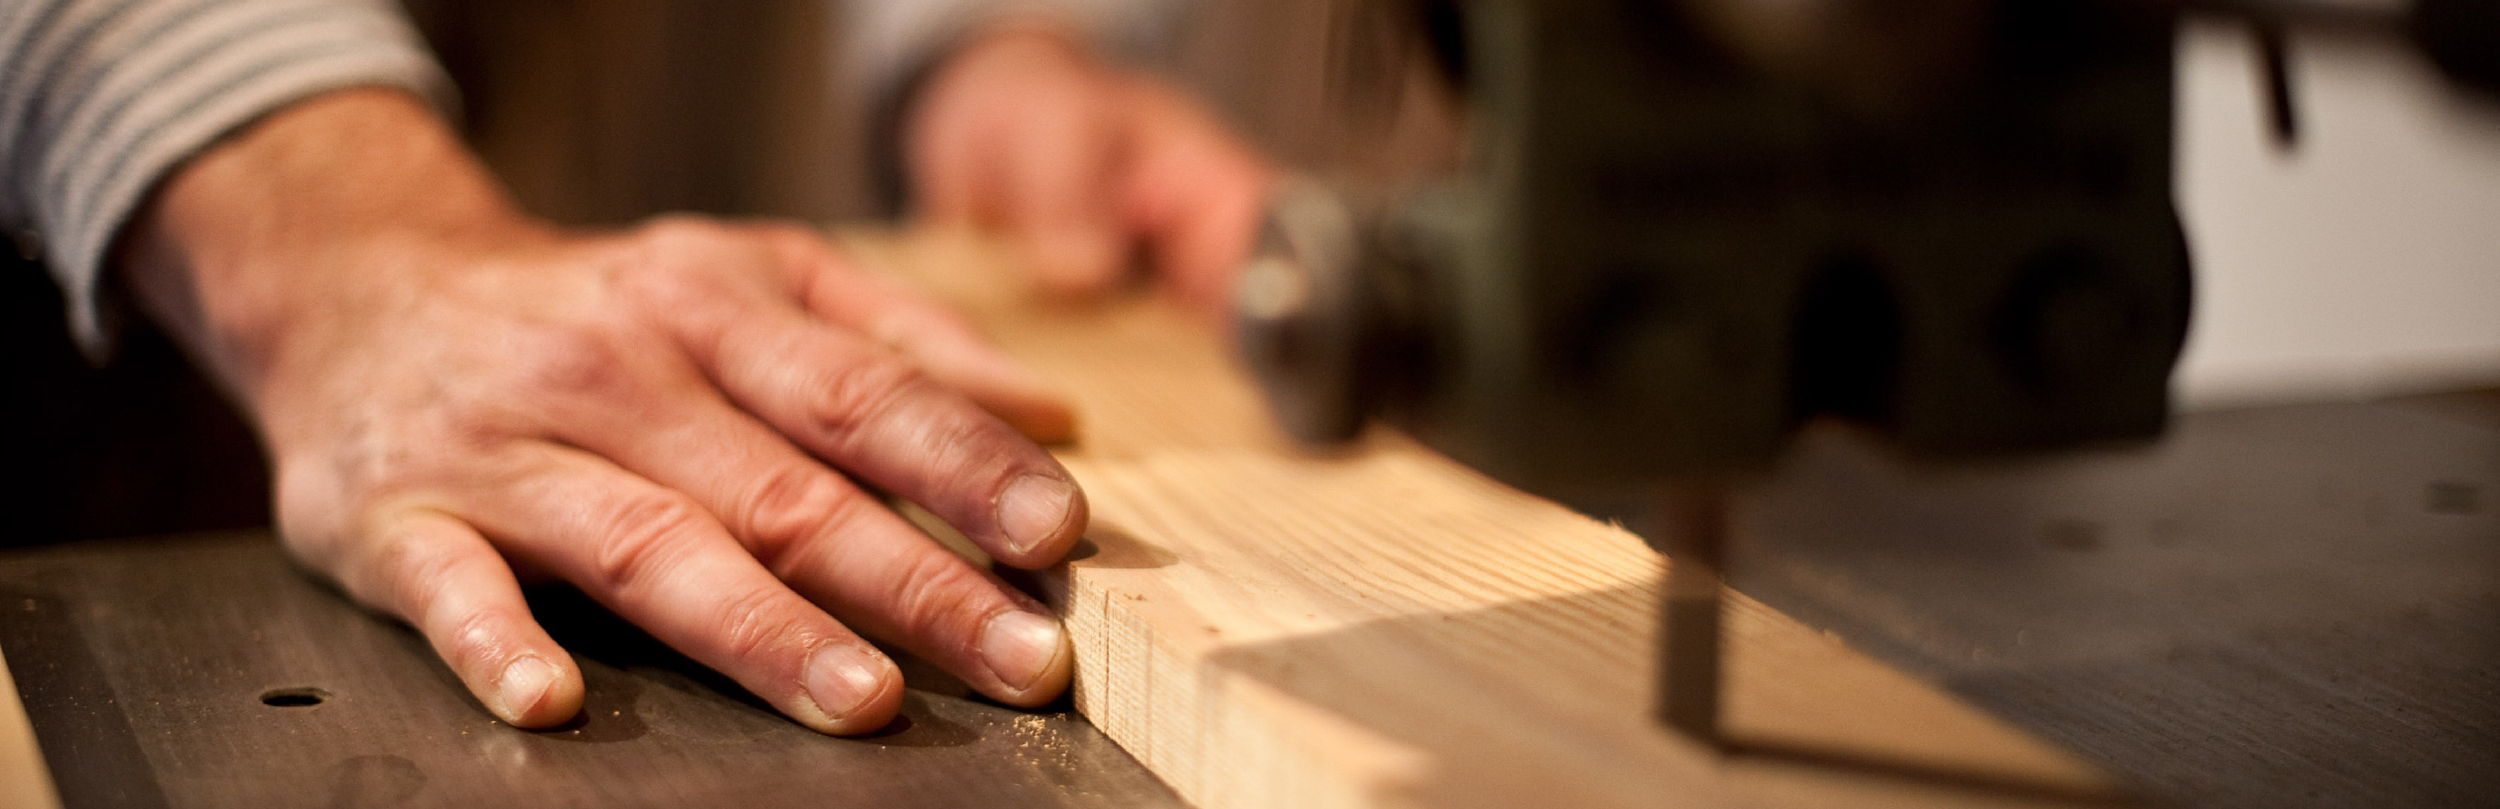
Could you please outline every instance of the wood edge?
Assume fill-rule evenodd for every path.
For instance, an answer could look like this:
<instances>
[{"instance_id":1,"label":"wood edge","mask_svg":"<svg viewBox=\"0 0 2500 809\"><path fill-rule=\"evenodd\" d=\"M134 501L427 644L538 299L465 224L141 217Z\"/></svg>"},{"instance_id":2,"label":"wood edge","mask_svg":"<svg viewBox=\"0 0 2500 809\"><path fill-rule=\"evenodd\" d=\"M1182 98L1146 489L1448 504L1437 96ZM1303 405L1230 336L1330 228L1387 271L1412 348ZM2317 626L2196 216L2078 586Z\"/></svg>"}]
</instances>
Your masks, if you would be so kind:
<instances>
[{"instance_id":1,"label":"wood edge","mask_svg":"<svg viewBox=\"0 0 2500 809\"><path fill-rule=\"evenodd\" d=\"M20 809L61 809L61 803L7 664L4 650L0 650L0 807L16 807Z\"/></svg>"},{"instance_id":2,"label":"wood edge","mask_svg":"<svg viewBox=\"0 0 2500 809\"><path fill-rule=\"evenodd\" d=\"M1293 806L1313 809L1360 809L1381 806L1393 794L1429 775L1431 761L1427 754L1236 673L1206 669L1206 649L1194 654L1179 647L1208 643L1189 634L1166 631L1178 617L1195 615L1186 603L1125 589L1099 575L1105 571L1076 571L1067 582L1071 604L1091 605L1070 613L1070 633L1102 651L1080 659L1076 697L1078 710L1190 804L1205 809ZM1187 719L1205 723L1181 730L1171 722ZM1187 627L1204 623L1187 616L1176 620ZM1272 778L1282 772L1304 777Z\"/></svg>"},{"instance_id":3,"label":"wood edge","mask_svg":"<svg viewBox=\"0 0 2500 809\"><path fill-rule=\"evenodd\" d=\"M1154 620L1188 604L1134 589L1126 571L1076 563L1029 575L1030 584L1058 609L1079 652L1071 698L1080 712L1193 804L1211 809L1244 804L1245 794L1227 789L1231 767L1208 759L1208 747L1224 747L1212 738L1184 738L1168 725L1178 717L1213 714L1221 727L1216 734L1274 756L1306 758L1310 752L1281 742L1288 728L1347 743L1370 735L1366 730L1249 681L1223 677L1150 677L1194 657L1184 651L1197 639L1191 631L1155 631L1154 626L1190 628L1202 622ZM917 228L836 226L827 233L869 273L910 283L982 324L1029 301L1030 286L999 282L1014 257L992 237L972 231ZM1934 696L1993 730L2048 752L2052 781L2093 793L2112 782L2111 775L2068 751L1843 643L1852 660L1905 681L1923 696ZM1384 775L1366 788L1357 788L1319 800L1323 804L1372 805L1385 796L1365 794L1431 769L1423 757L1389 754L1370 761L1301 762L1285 769L1377 769ZM1229 700L1266 704L1268 713L1215 710ZM1425 449L1418 454L1480 479L1480 473ZM1077 472L1092 452L1054 452ZM1549 506L1586 520L1586 515L1536 497ZM1794 631L1804 635L1820 635L1799 622ZM1115 465L1136 459L1115 456L1102 459ZM1791 623L1796 620L1766 606L1762 609ZM1777 770L1784 760L1766 759L1760 762ZM1989 791L1968 795L1986 804Z\"/></svg>"}]
</instances>

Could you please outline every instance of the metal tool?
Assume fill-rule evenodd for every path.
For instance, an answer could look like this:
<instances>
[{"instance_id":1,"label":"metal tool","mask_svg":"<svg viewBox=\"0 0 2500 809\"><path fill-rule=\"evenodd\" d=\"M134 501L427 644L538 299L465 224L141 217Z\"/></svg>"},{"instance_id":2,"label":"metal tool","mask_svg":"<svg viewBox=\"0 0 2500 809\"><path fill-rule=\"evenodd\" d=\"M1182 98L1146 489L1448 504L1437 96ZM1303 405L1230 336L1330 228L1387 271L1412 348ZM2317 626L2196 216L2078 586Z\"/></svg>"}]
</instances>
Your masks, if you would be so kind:
<instances>
[{"instance_id":1,"label":"metal tool","mask_svg":"<svg viewBox=\"0 0 2500 809\"><path fill-rule=\"evenodd\" d=\"M2174 32L2182 3L2103 0L1830 0L1771 4L1730 0L1463 0L1415 4L1416 26L1465 100L1470 126L1466 168L1411 188L1292 185L1275 196L1261 245L1240 278L1238 342L1286 430L1309 442L1344 441L1377 417L1513 485L1561 499L1644 499L1662 504L1654 545L1671 557L1658 699L1661 721L1716 746L1718 590L1727 530L1723 497L1770 469L1806 422L1853 421L1908 456L1955 459L2151 440L2161 432L2190 307L2190 259L2172 195ZM2261 61L2278 145L2293 148L2299 132L2278 27L2285 18L2401 26L2409 18L2334 3L2248 2L2228 5L2276 34ZM2489 53L2458 44L2499 40L2483 5L2430 1L2412 12L2419 40L2460 77L2491 79Z\"/></svg>"},{"instance_id":2,"label":"metal tool","mask_svg":"<svg viewBox=\"0 0 2500 809\"><path fill-rule=\"evenodd\" d=\"M1913 454L1966 455L2148 438L2160 430L2188 311L2188 259L2170 196L2171 36L2164 13L2088 2L1852 4L1856 18L1797 25L1789 42L1741 3L1480 0L1437 7L1456 34L1440 45L1472 108L1471 167L1427 187L1387 193L1295 188L1277 197L1264 246L1241 278L1240 340L1289 430L1308 441L1340 440L1382 415L1456 457L1532 491L1563 496L1594 490L1660 492L1677 528L1661 540L1672 559L1660 711L1670 724L1715 743L1717 567L1725 521L1717 494L1770 466L1802 422L1833 415L1868 423ZM1880 36L1835 39L1838 24L1870 25Z\"/></svg>"}]
</instances>

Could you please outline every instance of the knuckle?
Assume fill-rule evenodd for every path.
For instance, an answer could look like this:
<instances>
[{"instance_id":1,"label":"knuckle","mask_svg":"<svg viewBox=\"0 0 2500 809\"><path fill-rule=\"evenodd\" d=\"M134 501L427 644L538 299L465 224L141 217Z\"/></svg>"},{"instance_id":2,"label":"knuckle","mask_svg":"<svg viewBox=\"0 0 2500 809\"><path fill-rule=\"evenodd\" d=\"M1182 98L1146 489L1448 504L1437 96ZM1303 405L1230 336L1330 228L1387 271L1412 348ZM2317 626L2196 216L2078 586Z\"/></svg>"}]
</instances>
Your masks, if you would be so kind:
<instances>
[{"instance_id":1,"label":"knuckle","mask_svg":"<svg viewBox=\"0 0 2500 809\"><path fill-rule=\"evenodd\" d=\"M895 412L907 402L924 395L930 385L918 369L906 364L882 358L871 357L843 364L825 373L818 386L820 394L816 399L809 419L812 426L825 432L825 437L839 443L846 443L866 427Z\"/></svg>"},{"instance_id":2,"label":"knuckle","mask_svg":"<svg viewBox=\"0 0 2500 809\"><path fill-rule=\"evenodd\" d=\"M700 268L707 263L705 259L752 248L749 241L741 236L737 227L710 218L690 215L674 215L654 219L638 232L643 268L677 270Z\"/></svg>"},{"instance_id":3,"label":"knuckle","mask_svg":"<svg viewBox=\"0 0 2500 809\"><path fill-rule=\"evenodd\" d=\"M399 617L413 624L423 621L425 611L447 585L452 566L450 555L430 546L424 533L404 524L355 531L318 544L318 557L297 552L306 563L329 572L339 585L361 604Z\"/></svg>"},{"instance_id":4,"label":"knuckle","mask_svg":"<svg viewBox=\"0 0 2500 809\"><path fill-rule=\"evenodd\" d=\"M462 583L458 580L464 573L461 557L438 546L423 531L400 529L380 532L357 554L357 569L341 577L342 584L361 602L399 617L425 634L455 671L468 671L493 662L509 644L502 631L508 622L489 605L464 604L448 595ZM449 615L444 611L463 607L463 611Z\"/></svg>"},{"instance_id":5,"label":"knuckle","mask_svg":"<svg viewBox=\"0 0 2500 809\"><path fill-rule=\"evenodd\" d=\"M931 639L959 637L966 643L975 643L984 600L981 596L990 588L990 584L955 557L941 552L918 555L893 581L893 588L886 596L904 632L915 637Z\"/></svg>"},{"instance_id":6,"label":"knuckle","mask_svg":"<svg viewBox=\"0 0 2500 809\"><path fill-rule=\"evenodd\" d=\"M586 329L549 328L538 330L518 340L518 363L524 384L528 389L565 394L583 394L612 389L623 383L625 374L619 350L606 336Z\"/></svg>"},{"instance_id":7,"label":"knuckle","mask_svg":"<svg viewBox=\"0 0 2500 809\"><path fill-rule=\"evenodd\" d=\"M444 636L436 640L436 645L454 671L470 671L491 667L503 657L506 644L501 632L504 622L488 610L477 610L458 617L451 625Z\"/></svg>"},{"instance_id":8,"label":"knuckle","mask_svg":"<svg viewBox=\"0 0 2500 809\"><path fill-rule=\"evenodd\" d=\"M589 573L600 586L611 592L631 591L664 574L682 554L703 520L700 508L684 498L658 495L636 497L611 511L594 529L593 540L596 548Z\"/></svg>"},{"instance_id":9,"label":"knuckle","mask_svg":"<svg viewBox=\"0 0 2500 809\"><path fill-rule=\"evenodd\" d=\"M779 599L778 594L757 586L726 594L719 606L722 624L719 635L724 653L737 660L752 660L772 653L778 648L790 645L794 639L803 640L807 635L794 619L774 609Z\"/></svg>"},{"instance_id":10,"label":"knuckle","mask_svg":"<svg viewBox=\"0 0 2500 809\"><path fill-rule=\"evenodd\" d=\"M331 542L301 547L293 538L288 539L290 549L306 564L324 571L358 603L416 624L420 618L419 609L427 589L424 579L432 578L415 559L411 541L393 533L378 536L363 542Z\"/></svg>"},{"instance_id":11,"label":"knuckle","mask_svg":"<svg viewBox=\"0 0 2500 809\"><path fill-rule=\"evenodd\" d=\"M847 500L856 499L837 484L830 473L802 464L791 464L755 477L731 512L738 533L748 544L750 552L769 566L782 550L848 515Z\"/></svg>"},{"instance_id":12,"label":"knuckle","mask_svg":"<svg viewBox=\"0 0 2500 809\"><path fill-rule=\"evenodd\" d=\"M648 309L657 316L665 317L710 310L721 305L725 297L716 259L726 253L715 237L703 235L685 235L653 240L618 276L619 289L630 300Z\"/></svg>"},{"instance_id":13,"label":"knuckle","mask_svg":"<svg viewBox=\"0 0 2500 809\"><path fill-rule=\"evenodd\" d=\"M928 459L928 467L943 479L968 479L978 467L1005 462L1011 456L997 440L1004 435L1004 431L963 414L932 414L915 437L918 444L914 450Z\"/></svg>"},{"instance_id":14,"label":"knuckle","mask_svg":"<svg viewBox=\"0 0 2500 809\"><path fill-rule=\"evenodd\" d=\"M645 318L660 322L730 323L750 296L753 269L771 264L770 245L730 225L694 216L657 219L644 226L614 277L621 297Z\"/></svg>"},{"instance_id":15,"label":"knuckle","mask_svg":"<svg viewBox=\"0 0 2500 809\"><path fill-rule=\"evenodd\" d=\"M690 270L688 262L662 260L644 263L621 280L626 294L652 312L665 316L705 310L715 305L719 294L707 275Z\"/></svg>"},{"instance_id":16,"label":"knuckle","mask_svg":"<svg viewBox=\"0 0 2500 809\"><path fill-rule=\"evenodd\" d=\"M463 461L484 457L511 441L521 430L525 411L516 410L513 402L486 395L466 394L440 397L426 433L405 437L371 454L373 480L378 484L402 483L428 479Z\"/></svg>"},{"instance_id":17,"label":"knuckle","mask_svg":"<svg viewBox=\"0 0 2500 809\"><path fill-rule=\"evenodd\" d=\"M371 575L384 579L383 591L389 609L411 623L425 623L428 612L448 586L452 566L447 554L432 551L421 546L422 540L403 532L391 532L375 543L366 563Z\"/></svg>"}]
</instances>

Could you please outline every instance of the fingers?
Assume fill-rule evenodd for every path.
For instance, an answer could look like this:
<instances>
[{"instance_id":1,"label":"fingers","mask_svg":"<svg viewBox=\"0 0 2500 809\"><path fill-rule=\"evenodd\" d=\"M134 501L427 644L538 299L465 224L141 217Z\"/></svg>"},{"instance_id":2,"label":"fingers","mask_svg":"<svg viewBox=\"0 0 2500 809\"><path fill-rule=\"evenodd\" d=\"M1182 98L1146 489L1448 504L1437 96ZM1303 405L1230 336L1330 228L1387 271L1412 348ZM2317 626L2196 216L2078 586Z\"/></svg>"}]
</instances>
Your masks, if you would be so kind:
<instances>
[{"instance_id":1,"label":"fingers","mask_svg":"<svg viewBox=\"0 0 2500 809\"><path fill-rule=\"evenodd\" d=\"M817 458L929 507L1006 562L1031 567L1054 562L1083 528L1082 500L1064 471L1037 447L956 392L993 402L1039 385L976 338L967 324L929 302L851 271L813 233L765 227L750 230L768 237L809 310L724 289L666 294L669 324L710 379L646 367L640 387L674 394L639 396L646 404L631 421L588 418L556 426L556 437L693 498L774 574L854 628L899 643L997 699L1014 704L1039 704L1064 691L1072 661L1058 623L1039 605L940 547ZM1025 409L1046 410L1061 435L1068 431L1066 408L1051 397ZM901 347L917 364L904 362L878 343Z\"/></svg>"},{"instance_id":2,"label":"fingers","mask_svg":"<svg viewBox=\"0 0 2500 809\"><path fill-rule=\"evenodd\" d=\"M793 285L805 306L817 315L903 354L938 382L961 393L1032 440L1046 444L1068 442L1075 436L1074 415L1067 402L1022 366L998 351L959 315L889 281L855 271L815 235L800 230L776 239L784 261L797 274Z\"/></svg>"},{"instance_id":3,"label":"fingers","mask_svg":"<svg viewBox=\"0 0 2500 809\"><path fill-rule=\"evenodd\" d=\"M800 723L829 734L857 734L884 726L897 711L903 688L899 672L883 654L775 578L694 501L579 451L539 445L511 464L520 471L503 480L482 481L462 498L461 511L510 552L558 573L616 613L687 656L726 675Z\"/></svg>"},{"instance_id":4,"label":"fingers","mask_svg":"<svg viewBox=\"0 0 2500 809\"><path fill-rule=\"evenodd\" d=\"M683 413L668 418L669 428L638 433L629 445L607 453L659 483L687 493L723 522L774 575L857 630L893 641L953 673L978 690L1009 704L1038 705L1064 691L1073 664L1063 632L1044 608L937 545L870 496L801 453L762 425L722 404L709 413Z\"/></svg>"},{"instance_id":5,"label":"fingers","mask_svg":"<svg viewBox=\"0 0 2500 809\"><path fill-rule=\"evenodd\" d=\"M1121 197L1135 228L1144 236L1155 268L1175 296L1198 311L1217 315L1228 311L1233 275L1250 251L1273 172L1248 146L1223 129L1210 114L1172 89L1146 81L1132 83L1139 147L1125 175Z\"/></svg>"},{"instance_id":6,"label":"fingers","mask_svg":"<svg viewBox=\"0 0 2500 809\"><path fill-rule=\"evenodd\" d=\"M1121 282L1140 246L1159 277L1183 300L1209 313L1222 311L1233 271L1250 246L1271 170L1205 108L1168 85L1100 63L1062 34L1009 26L962 50L932 82L912 125L910 164L926 217L998 228L1022 247L1037 278L1060 293L1095 294Z\"/></svg>"},{"instance_id":7,"label":"fingers","mask_svg":"<svg viewBox=\"0 0 2500 809\"><path fill-rule=\"evenodd\" d=\"M1070 120L1074 115L1042 116L1043 125L1026 129L1023 158L999 176L1006 231L1024 246L1031 265L1045 286L1062 294L1084 297L1118 285L1128 269L1130 254L1128 234L1117 216L1109 183L1118 162L1116 133L1096 120Z\"/></svg>"},{"instance_id":8,"label":"fingers","mask_svg":"<svg viewBox=\"0 0 2500 809\"><path fill-rule=\"evenodd\" d=\"M1073 670L1073 652L1063 626L1042 607L933 543L883 508L869 508L854 531L816 534L784 551L772 569L802 592L877 635L893 639L917 655L941 666L979 691L1006 704L1028 707L1043 705L1067 690Z\"/></svg>"},{"instance_id":9,"label":"fingers","mask_svg":"<svg viewBox=\"0 0 2500 809\"><path fill-rule=\"evenodd\" d=\"M571 659L533 619L514 578L498 553L469 526L439 511L403 507L376 520L362 558L351 562L343 583L363 603L397 615L416 627L478 700L502 720L519 727L544 727L565 721L580 711L584 692L581 675Z\"/></svg>"},{"instance_id":10,"label":"fingers","mask_svg":"<svg viewBox=\"0 0 2500 809\"><path fill-rule=\"evenodd\" d=\"M996 418L969 403L867 340L820 324L795 311L752 311L732 322L683 325L688 350L735 403L819 458L917 503L964 532L1000 562L1034 569L1057 561L1081 534L1086 518L1085 501L1070 475L1044 452Z\"/></svg>"},{"instance_id":11,"label":"fingers","mask_svg":"<svg viewBox=\"0 0 2500 809\"><path fill-rule=\"evenodd\" d=\"M1060 445L1076 439L1075 413L1064 398L1044 386L1036 376L995 350L952 314L897 308L861 332L908 358L935 381L962 394L1034 442Z\"/></svg>"},{"instance_id":12,"label":"fingers","mask_svg":"<svg viewBox=\"0 0 2500 809\"><path fill-rule=\"evenodd\" d=\"M1046 287L1076 296L1093 293L1117 283L1127 269L1131 242L1113 201L1114 177L1127 143L1108 72L1061 31L1012 25L991 32L957 53L931 81L910 126L908 159L923 215L941 222L963 222L1000 229L1024 247L1032 269Z\"/></svg>"}]
</instances>

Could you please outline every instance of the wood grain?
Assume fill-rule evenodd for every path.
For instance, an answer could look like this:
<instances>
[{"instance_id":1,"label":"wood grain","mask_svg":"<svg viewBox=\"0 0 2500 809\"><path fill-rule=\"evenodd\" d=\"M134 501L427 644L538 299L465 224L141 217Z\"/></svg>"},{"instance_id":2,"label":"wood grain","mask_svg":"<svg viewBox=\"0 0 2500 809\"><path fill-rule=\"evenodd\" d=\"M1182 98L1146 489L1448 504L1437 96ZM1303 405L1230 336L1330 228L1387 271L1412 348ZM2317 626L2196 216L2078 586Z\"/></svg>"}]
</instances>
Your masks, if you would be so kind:
<instances>
[{"instance_id":1,"label":"wood grain","mask_svg":"<svg viewBox=\"0 0 2500 809\"><path fill-rule=\"evenodd\" d=\"M1257 397L1204 324L1143 298L1085 307L1035 304L998 248L966 234L846 235L855 256L924 284L967 310L1002 346L1063 388L1079 408L1081 440L1059 454L1085 485L1095 513L1087 544L1040 583L1064 612L1077 646L1078 709L1198 807L1521 806L1980 806L2121 801L2106 775L1752 600L1736 596L1728 629L1727 728L1759 753L1723 756L1666 733L1649 718L1660 559L1633 535L1500 485L1392 434L1376 434L1350 453L1324 457L1294 451L1266 422Z\"/></svg>"}]
</instances>

